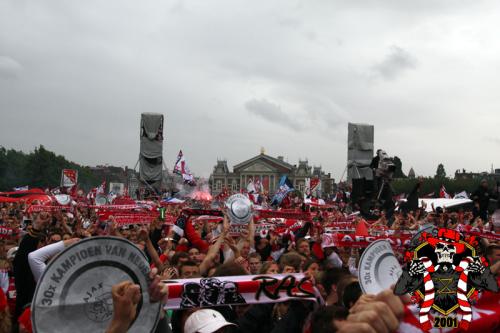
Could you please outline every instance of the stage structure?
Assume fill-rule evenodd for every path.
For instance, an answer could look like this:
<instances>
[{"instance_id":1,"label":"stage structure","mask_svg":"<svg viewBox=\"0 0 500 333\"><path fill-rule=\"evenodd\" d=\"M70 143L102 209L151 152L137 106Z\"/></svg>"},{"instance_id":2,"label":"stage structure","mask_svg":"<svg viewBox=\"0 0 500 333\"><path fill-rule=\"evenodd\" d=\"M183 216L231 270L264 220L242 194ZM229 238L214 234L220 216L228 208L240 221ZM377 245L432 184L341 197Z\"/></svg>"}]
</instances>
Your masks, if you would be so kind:
<instances>
[{"instance_id":1,"label":"stage structure","mask_svg":"<svg viewBox=\"0 0 500 333\"><path fill-rule=\"evenodd\" d=\"M163 174L163 138L164 140L163 132L164 118L163 114L155 113L141 113L140 130L140 151L138 163L139 165L139 178L141 185L147 192L152 191L158 194L162 191Z\"/></svg>"},{"instance_id":2,"label":"stage structure","mask_svg":"<svg viewBox=\"0 0 500 333\"><path fill-rule=\"evenodd\" d=\"M363 198L372 196L373 186L373 172L370 166L374 152L374 125L348 123L348 143L347 180L352 183L352 191L351 196L352 202L357 202Z\"/></svg>"},{"instance_id":3,"label":"stage structure","mask_svg":"<svg viewBox=\"0 0 500 333\"><path fill-rule=\"evenodd\" d=\"M374 155L374 126L372 125L348 123L348 150L347 173L348 181L352 181L354 179L362 179L373 180L373 173L370 167L370 164Z\"/></svg>"}]
</instances>

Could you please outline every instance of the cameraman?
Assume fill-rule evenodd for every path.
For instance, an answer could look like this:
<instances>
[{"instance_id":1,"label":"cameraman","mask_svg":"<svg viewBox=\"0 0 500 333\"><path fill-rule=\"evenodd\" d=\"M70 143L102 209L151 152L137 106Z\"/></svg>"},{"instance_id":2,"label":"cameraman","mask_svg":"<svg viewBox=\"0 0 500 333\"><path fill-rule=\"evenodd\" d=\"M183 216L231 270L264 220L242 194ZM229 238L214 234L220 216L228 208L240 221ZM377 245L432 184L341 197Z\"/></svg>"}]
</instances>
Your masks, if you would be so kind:
<instances>
[{"instance_id":1,"label":"cameraman","mask_svg":"<svg viewBox=\"0 0 500 333\"><path fill-rule=\"evenodd\" d=\"M372 168L374 183L373 181L374 187L374 193L378 193L382 185L382 176L380 172L378 171L380 164L380 156L383 151L382 149L378 149L375 156L373 157L370 166L371 170Z\"/></svg>"},{"instance_id":2,"label":"cameraman","mask_svg":"<svg viewBox=\"0 0 500 333\"><path fill-rule=\"evenodd\" d=\"M475 209L473 210L474 214L474 219L479 216L484 221L488 221L488 208L490 199L497 199L497 194L490 192L488 185L488 181L486 179L482 179L480 185L472 195L471 199L473 200L475 205Z\"/></svg>"}]
</instances>

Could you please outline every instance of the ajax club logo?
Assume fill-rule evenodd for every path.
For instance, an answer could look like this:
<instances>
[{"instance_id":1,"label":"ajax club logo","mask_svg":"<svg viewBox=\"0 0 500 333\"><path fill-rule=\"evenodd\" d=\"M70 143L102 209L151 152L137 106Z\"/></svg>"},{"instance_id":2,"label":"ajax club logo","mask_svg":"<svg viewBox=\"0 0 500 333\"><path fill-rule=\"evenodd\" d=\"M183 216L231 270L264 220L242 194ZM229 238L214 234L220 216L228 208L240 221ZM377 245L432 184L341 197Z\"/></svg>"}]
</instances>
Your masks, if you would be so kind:
<instances>
[{"instance_id":1,"label":"ajax club logo","mask_svg":"<svg viewBox=\"0 0 500 333\"><path fill-rule=\"evenodd\" d=\"M489 268L485 258L476 254L477 239L473 236L464 239L458 231L442 228L433 233L422 232L418 245L412 246L405 254L405 260L406 264L394 290L395 294L400 295L410 293L414 302L420 307L419 320L423 330L429 330L433 327L458 327L467 331L472 318L472 311L471 304L477 299L479 291L486 290L497 292L498 288L496 280Z\"/></svg>"},{"instance_id":2,"label":"ajax club logo","mask_svg":"<svg viewBox=\"0 0 500 333\"><path fill-rule=\"evenodd\" d=\"M85 313L89 319L95 322L103 322L108 320L112 317L113 313L113 307L112 294L109 292L105 292L103 287L103 283L99 283L95 286L92 286L86 293L83 299L85 303Z\"/></svg>"}]
</instances>

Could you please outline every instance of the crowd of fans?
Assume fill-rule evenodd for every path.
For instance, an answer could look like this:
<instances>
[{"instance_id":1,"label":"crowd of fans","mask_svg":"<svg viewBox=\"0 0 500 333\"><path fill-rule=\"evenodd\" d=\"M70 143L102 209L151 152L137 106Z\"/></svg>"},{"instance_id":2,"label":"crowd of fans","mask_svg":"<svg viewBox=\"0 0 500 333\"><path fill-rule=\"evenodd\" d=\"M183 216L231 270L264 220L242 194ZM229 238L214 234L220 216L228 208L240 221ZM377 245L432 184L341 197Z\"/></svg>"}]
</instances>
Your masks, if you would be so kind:
<instances>
[{"instance_id":1,"label":"crowd of fans","mask_svg":"<svg viewBox=\"0 0 500 333\"><path fill-rule=\"evenodd\" d=\"M183 216L181 207L169 206L165 214L178 217L177 227L183 230L182 237L159 218L148 226L134 225L119 226L112 216L106 223L98 221L95 210L78 206L70 212L63 210L27 214L27 205L21 201L12 203L0 203L0 226L15 231L0 239L0 333L19 332L31 332L29 309L37 283L51 258L80 239L96 236L108 235L126 238L146 253L152 268L150 293L155 301L165 301L168 296L161 280L206 277L293 273L305 273L320 291L325 304L295 300L279 303L230 306L184 310L164 311L156 332L208 333L213 332L368 332L395 332L402 320L405 306L409 299L395 296L390 289L375 295L363 295L357 277L357 265L362 249L337 247L333 244L326 245L322 242L323 230L320 225L327 219L321 209L314 212L314 221L304 221L290 233L277 233L255 234L256 223L250 222L247 231L236 236L231 234L227 216L221 223L204 222L198 223L188 216ZM385 231L396 236L399 232L415 230L429 224L463 231L474 227L497 232L491 218L478 209L482 203L478 201L474 209L453 211L434 209L429 213L422 208L411 211L397 212L387 218L385 210L372 210L372 221L366 224L375 235ZM113 287L114 316L106 332L126 332L133 320L140 295L138 287L131 282L122 282ZM495 241L484 239L479 244L478 253L485 256L493 273L500 274L500 247ZM329 208L329 217L340 221L346 218L352 208L347 202ZM362 218L357 216L352 223L356 225Z\"/></svg>"}]
</instances>

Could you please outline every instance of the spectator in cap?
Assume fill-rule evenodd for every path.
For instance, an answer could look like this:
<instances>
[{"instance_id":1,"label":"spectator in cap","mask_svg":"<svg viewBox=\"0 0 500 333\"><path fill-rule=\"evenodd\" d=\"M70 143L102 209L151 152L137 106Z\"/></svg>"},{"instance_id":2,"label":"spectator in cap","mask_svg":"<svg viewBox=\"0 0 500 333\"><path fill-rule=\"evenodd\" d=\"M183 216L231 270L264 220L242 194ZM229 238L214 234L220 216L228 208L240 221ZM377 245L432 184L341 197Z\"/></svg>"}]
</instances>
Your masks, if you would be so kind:
<instances>
[{"instance_id":1,"label":"spectator in cap","mask_svg":"<svg viewBox=\"0 0 500 333\"><path fill-rule=\"evenodd\" d=\"M6 258L11 261L14 260L16 254L18 250L18 248L17 246L15 247L10 248L7 252Z\"/></svg>"},{"instance_id":2,"label":"spectator in cap","mask_svg":"<svg viewBox=\"0 0 500 333\"><path fill-rule=\"evenodd\" d=\"M184 333L223 333L227 327L231 326L235 326L235 324L229 322L217 311L210 309L202 309L195 312L188 317L184 326Z\"/></svg>"}]
</instances>

